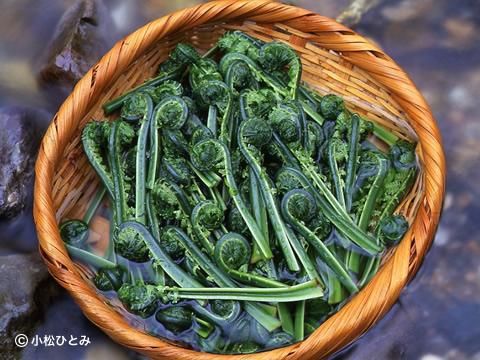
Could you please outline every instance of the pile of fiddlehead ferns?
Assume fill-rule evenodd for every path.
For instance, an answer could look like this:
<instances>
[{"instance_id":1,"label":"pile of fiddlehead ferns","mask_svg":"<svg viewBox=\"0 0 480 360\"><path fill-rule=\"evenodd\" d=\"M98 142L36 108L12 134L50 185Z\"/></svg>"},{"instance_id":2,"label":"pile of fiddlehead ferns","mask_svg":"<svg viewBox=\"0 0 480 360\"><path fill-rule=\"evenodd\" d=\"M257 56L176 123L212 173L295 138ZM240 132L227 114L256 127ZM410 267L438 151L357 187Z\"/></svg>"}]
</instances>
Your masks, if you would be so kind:
<instances>
[{"instance_id":1,"label":"pile of fiddlehead ferns","mask_svg":"<svg viewBox=\"0 0 480 360\"><path fill-rule=\"evenodd\" d=\"M128 311L142 318L154 319L153 332L199 350L224 353L242 353L282 346L302 340L312 332L352 294L356 293L377 271L384 249L397 243L409 228L404 216L392 214L411 186L417 171L414 146L347 109L342 98L332 94L323 97L301 84L302 64L297 54L288 46L280 42L264 43L236 30L224 35L212 50L201 56L189 44L178 44L165 62L160 65L158 76L104 105L105 114L118 113L118 121L92 121L83 129L82 140L85 153L103 185L83 219L65 221L61 226L61 234L71 255L95 269L94 283L100 291L115 293ZM100 257L88 245L89 222L105 193L110 202L112 231L107 253Z\"/></svg>"}]
</instances>

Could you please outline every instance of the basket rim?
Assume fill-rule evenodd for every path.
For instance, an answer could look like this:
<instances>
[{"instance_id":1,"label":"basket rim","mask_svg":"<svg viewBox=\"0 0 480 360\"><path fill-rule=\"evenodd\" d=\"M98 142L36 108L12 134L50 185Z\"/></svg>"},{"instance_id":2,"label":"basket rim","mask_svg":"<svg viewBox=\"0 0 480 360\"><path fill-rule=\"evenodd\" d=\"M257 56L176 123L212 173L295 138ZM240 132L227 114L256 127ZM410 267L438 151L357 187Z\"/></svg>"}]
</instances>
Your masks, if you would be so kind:
<instances>
[{"instance_id":1,"label":"basket rim","mask_svg":"<svg viewBox=\"0 0 480 360\"><path fill-rule=\"evenodd\" d=\"M384 316L398 298L403 288L416 273L431 243L439 221L445 189L445 162L440 133L429 107L407 74L387 55L375 45L350 29L331 19L304 9L268 0L218 0L183 9L148 23L118 42L79 82L57 112L42 141L35 169L34 207L33 212L39 240L39 250L51 274L61 286L67 289L87 317L117 342L149 356L161 359L240 359L279 359L316 358L329 355L355 340ZM95 99L105 88L111 79L116 77L134 61L153 43L172 33L184 31L208 23L247 20L263 23L283 23L312 35L313 42L319 46L339 53L342 58L365 71L388 91L409 117L409 122L416 132L424 159L424 172L425 190L416 216L409 230L392 255L372 280L339 311L328 319L304 341L286 347L248 355L221 355L199 352L177 346L132 328L115 310L95 296L95 292L85 282L73 263L61 241L55 214L52 193L54 173L63 153L75 130L79 120L83 118Z\"/></svg>"}]
</instances>

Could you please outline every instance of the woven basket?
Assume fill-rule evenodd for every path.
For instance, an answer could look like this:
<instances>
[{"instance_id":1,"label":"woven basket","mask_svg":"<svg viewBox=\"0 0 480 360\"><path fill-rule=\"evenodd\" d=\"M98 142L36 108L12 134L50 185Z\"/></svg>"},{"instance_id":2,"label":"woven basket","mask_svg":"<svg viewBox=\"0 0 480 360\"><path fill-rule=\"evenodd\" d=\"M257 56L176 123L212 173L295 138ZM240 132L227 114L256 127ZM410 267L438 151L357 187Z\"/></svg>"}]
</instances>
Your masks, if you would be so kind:
<instances>
[{"instance_id":1,"label":"woven basket","mask_svg":"<svg viewBox=\"0 0 480 360\"><path fill-rule=\"evenodd\" d=\"M217 359L317 359L326 357L352 342L379 320L395 303L403 288L417 271L431 242L438 223L444 195L445 167L440 135L428 105L402 69L378 47L348 28L330 19L299 8L269 1L228 0L211 2L177 12L147 24L115 45L84 77L58 111L43 140L36 166L34 212L41 253L53 277L68 290L88 318L117 342L153 358L162 359L208 360ZM327 92L339 94L345 98L350 108L394 131L399 137L418 140L417 154L422 168L413 189L398 210L408 218L411 228L399 245L389 253L376 276L337 313L324 322L315 332L304 341L287 347L249 355L216 355L188 350L149 335L131 326L122 315L122 311L107 304L107 300L97 291L81 267L71 260L59 235L58 224L63 218L77 218L82 216L98 185L98 180L83 154L80 141L81 128L92 118L105 118L100 105L155 74L159 63L165 59L175 44L181 41L192 42L201 52L210 48L220 35L228 29L240 29L265 41L278 40L289 43L301 57L303 64L303 80L322 94Z\"/></svg>"}]
</instances>

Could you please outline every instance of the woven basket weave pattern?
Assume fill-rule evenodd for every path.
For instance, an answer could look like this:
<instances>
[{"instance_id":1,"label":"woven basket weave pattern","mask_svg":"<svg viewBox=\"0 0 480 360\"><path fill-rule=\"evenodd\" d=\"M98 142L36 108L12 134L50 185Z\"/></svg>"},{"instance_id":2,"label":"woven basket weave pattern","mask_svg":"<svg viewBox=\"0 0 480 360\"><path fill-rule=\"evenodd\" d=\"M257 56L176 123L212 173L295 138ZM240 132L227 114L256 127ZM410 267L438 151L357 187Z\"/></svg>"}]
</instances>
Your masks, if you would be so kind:
<instances>
[{"instance_id":1,"label":"woven basket weave pattern","mask_svg":"<svg viewBox=\"0 0 480 360\"><path fill-rule=\"evenodd\" d=\"M329 19L298 8L267 1L242 1L216 1L175 13L148 24L120 42L93 67L77 85L74 91L57 113L43 141L37 162L34 212L42 255L55 279L69 291L88 317L116 341L157 359L230 359L316 359L327 356L353 341L385 314L397 299L402 289L416 272L430 244L438 222L444 193L445 167L439 132L427 104L403 71L376 46L347 28ZM369 284L335 315L330 318L313 334L303 342L267 352L248 355L213 355L184 349L143 333L130 326L123 317L121 307L107 305L88 280L85 270L71 261L59 236L58 223L61 219L81 217L98 186L98 180L83 154L80 141L81 128L91 119L104 119L101 104L138 84L155 73L159 64L179 41L191 42L201 51L210 48L220 35L228 29L239 29L266 41L277 40L287 42L301 56L303 65L303 80L322 94L331 92L343 96L351 109L388 128L401 137L419 141L417 153L422 169L412 190L398 210L410 220L411 228L397 248L389 253L379 272Z\"/></svg>"}]
</instances>

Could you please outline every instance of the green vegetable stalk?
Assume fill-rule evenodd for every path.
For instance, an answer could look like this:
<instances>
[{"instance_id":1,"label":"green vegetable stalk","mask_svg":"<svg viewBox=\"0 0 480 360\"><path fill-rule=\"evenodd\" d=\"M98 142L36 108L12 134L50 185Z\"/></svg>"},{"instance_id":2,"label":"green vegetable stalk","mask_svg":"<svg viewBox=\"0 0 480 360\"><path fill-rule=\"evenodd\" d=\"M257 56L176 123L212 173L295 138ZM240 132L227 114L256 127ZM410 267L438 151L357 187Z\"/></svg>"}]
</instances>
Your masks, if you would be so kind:
<instances>
[{"instance_id":1,"label":"green vegetable stalk","mask_svg":"<svg viewBox=\"0 0 480 360\"><path fill-rule=\"evenodd\" d=\"M289 302L306 300L323 296L323 290L317 286L315 279L302 284L283 288L189 288L167 287L156 287L162 297L170 301L175 302L181 299L198 299L233 300L253 301L268 302Z\"/></svg>"},{"instance_id":2,"label":"green vegetable stalk","mask_svg":"<svg viewBox=\"0 0 480 360\"><path fill-rule=\"evenodd\" d=\"M318 254L336 275L349 291L353 293L357 292L358 288L346 269L313 232L303 224L311 220L317 211L314 198L308 191L301 189L295 189L289 191L284 197L282 201L282 213L286 220L316 249Z\"/></svg>"},{"instance_id":3,"label":"green vegetable stalk","mask_svg":"<svg viewBox=\"0 0 480 360\"><path fill-rule=\"evenodd\" d=\"M192 151L192 161L195 167L201 170L209 170L218 168L225 172L225 181L230 194L249 229L263 256L268 259L272 257L271 250L269 246L268 240L264 238L263 234L244 202L241 196L235 180L233 176L233 171L231 163L230 154L225 144L214 140L205 140L195 145Z\"/></svg>"},{"instance_id":4,"label":"green vegetable stalk","mask_svg":"<svg viewBox=\"0 0 480 360\"><path fill-rule=\"evenodd\" d=\"M251 168L254 172L257 179L258 179L261 190L272 225L290 270L299 272L300 268L293 252L284 222L281 220L279 211L272 194L273 192L270 182L267 178L258 161L255 157L251 149L252 146L261 146L268 142L271 136L271 130L265 127L264 123L251 119L243 122L240 127L238 135L238 142L240 150Z\"/></svg>"},{"instance_id":5,"label":"green vegetable stalk","mask_svg":"<svg viewBox=\"0 0 480 360\"><path fill-rule=\"evenodd\" d=\"M67 220L60 225L60 231L70 256L90 266L94 274L92 280L98 290L117 296L124 308L149 332L156 333L170 341L182 340L194 349L217 353L243 354L284 346L303 340L344 303L348 296L359 291L377 271L385 248L396 245L408 230L408 220L395 212L418 175L414 144L400 139L392 131L349 111L343 98L334 94L320 95L301 82L302 62L297 53L284 42L264 42L240 31L226 32L202 57L191 44L176 44L153 78L104 104L105 114L118 114L115 121L92 121L83 128L82 143L86 157L102 183L102 189L93 200L83 220ZM110 204L112 222L109 248L104 258L93 253L87 243L88 224L106 193Z\"/></svg>"}]
</instances>

